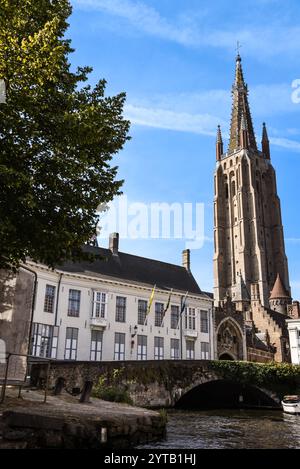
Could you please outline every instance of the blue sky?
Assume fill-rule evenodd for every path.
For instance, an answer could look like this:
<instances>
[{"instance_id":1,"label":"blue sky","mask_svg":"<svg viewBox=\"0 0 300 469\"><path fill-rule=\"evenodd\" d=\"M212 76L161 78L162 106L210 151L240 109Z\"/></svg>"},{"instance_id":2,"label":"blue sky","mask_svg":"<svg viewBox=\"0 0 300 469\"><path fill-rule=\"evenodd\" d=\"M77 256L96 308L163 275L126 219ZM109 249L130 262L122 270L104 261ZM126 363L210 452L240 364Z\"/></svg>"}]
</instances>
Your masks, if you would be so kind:
<instances>
[{"instance_id":1,"label":"blue sky","mask_svg":"<svg viewBox=\"0 0 300 469\"><path fill-rule=\"evenodd\" d=\"M261 139L261 123L266 121L271 142L272 162L277 172L278 190L282 206L282 213L293 296L300 299L300 237L298 200L300 167L300 105L292 101L292 82L300 77L300 2L296 0L247 0L240 2L229 0L116 0L72 0L73 9L68 34L76 51L70 59L74 65L91 65L94 69L90 79L92 83L103 77L107 80L107 93L111 95L123 91L127 92L126 115L132 122L130 141L116 159L120 177L125 179L123 190L130 201L146 203L155 202L199 202L205 204L205 230L206 240L202 248L191 252L192 270L202 290L211 290L213 285L212 262L213 251L212 230L213 174L215 166L215 137L217 124L221 123L224 136L228 133L231 108L231 89L234 73L236 41L240 41L245 79L249 87L249 98L258 144ZM119 243L121 250L174 263L181 264L181 251L185 248L185 240L123 240Z\"/></svg>"}]
</instances>

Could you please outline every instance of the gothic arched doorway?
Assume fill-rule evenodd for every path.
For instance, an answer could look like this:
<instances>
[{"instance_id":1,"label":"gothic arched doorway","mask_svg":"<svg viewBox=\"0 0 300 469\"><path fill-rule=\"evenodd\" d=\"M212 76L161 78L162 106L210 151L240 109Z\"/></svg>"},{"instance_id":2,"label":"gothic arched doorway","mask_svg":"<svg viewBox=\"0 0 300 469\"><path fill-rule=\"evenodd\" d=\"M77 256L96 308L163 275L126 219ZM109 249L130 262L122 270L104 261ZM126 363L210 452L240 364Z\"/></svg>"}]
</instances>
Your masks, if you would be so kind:
<instances>
[{"instance_id":1,"label":"gothic arched doorway","mask_svg":"<svg viewBox=\"0 0 300 469\"><path fill-rule=\"evenodd\" d=\"M217 354L219 359L226 360L243 360L243 334L239 325L235 320L229 317L223 320L219 325L217 329Z\"/></svg>"},{"instance_id":2,"label":"gothic arched doorway","mask_svg":"<svg viewBox=\"0 0 300 469\"><path fill-rule=\"evenodd\" d=\"M234 361L234 360L233 356L227 353L224 353L219 356L219 360L229 360Z\"/></svg>"}]
</instances>

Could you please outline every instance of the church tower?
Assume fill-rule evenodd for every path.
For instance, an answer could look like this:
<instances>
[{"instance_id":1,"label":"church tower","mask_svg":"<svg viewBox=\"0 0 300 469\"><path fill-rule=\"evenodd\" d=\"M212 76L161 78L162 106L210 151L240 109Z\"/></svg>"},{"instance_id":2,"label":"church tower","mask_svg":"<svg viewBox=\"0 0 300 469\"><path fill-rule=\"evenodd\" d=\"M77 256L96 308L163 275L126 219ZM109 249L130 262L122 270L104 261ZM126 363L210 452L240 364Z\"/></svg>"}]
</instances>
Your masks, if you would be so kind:
<instances>
[{"instance_id":1,"label":"church tower","mask_svg":"<svg viewBox=\"0 0 300 469\"><path fill-rule=\"evenodd\" d=\"M216 169L214 177L214 290L215 306L220 306L225 298L230 297L233 302L237 304L239 310L247 311L254 293L262 306L269 308L271 291L276 296L273 288L277 278L280 278L280 290L285 292L284 301L289 302L291 297L287 260L285 252L280 202L277 192L275 171L271 163L269 141L265 123L262 129L262 147L258 149L254 132L248 99L248 89L244 79L240 54L236 59L235 79L232 89L233 100L228 151L224 153L222 136L220 126L217 131L216 152Z\"/></svg>"}]
</instances>

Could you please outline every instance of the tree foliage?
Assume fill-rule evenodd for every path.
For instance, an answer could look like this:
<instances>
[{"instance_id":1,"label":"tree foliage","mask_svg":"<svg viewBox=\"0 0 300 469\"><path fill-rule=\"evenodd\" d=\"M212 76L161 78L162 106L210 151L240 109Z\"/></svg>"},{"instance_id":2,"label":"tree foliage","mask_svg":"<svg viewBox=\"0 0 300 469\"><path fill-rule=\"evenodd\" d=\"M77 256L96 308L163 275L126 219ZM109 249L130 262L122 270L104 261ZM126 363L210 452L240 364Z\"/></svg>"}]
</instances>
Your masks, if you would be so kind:
<instances>
[{"instance_id":1,"label":"tree foliage","mask_svg":"<svg viewBox=\"0 0 300 469\"><path fill-rule=\"evenodd\" d=\"M287 363L278 363L274 362L262 363L218 360L209 362L209 367L224 379L235 381L247 385L261 386L267 389L273 390L277 390L283 394L287 392L300 393L300 366Z\"/></svg>"},{"instance_id":2,"label":"tree foliage","mask_svg":"<svg viewBox=\"0 0 300 469\"><path fill-rule=\"evenodd\" d=\"M65 38L71 8L68 0L0 0L0 78L4 79L7 87L7 104L0 104L0 268L16 267L28 257L51 266L68 259L77 260L88 256L82 252L82 245L93 235L98 220L96 210L99 203L106 203L119 193L122 182L117 180L117 168L110 164L112 157L121 149L128 138L129 122L122 117L125 93L112 97L105 96L105 80L101 80L93 87L85 83L92 68L83 67L73 71L68 58L72 50L70 41Z\"/></svg>"}]
</instances>

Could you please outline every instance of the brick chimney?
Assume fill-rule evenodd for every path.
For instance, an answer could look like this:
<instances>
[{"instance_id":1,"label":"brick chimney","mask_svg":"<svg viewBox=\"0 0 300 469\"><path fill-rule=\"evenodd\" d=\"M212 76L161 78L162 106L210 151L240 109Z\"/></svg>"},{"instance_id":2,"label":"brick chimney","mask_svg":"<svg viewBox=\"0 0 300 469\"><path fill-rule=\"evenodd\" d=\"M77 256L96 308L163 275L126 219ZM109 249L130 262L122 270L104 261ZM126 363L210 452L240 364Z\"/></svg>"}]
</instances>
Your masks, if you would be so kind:
<instances>
[{"instance_id":1,"label":"brick chimney","mask_svg":"<svg viewBox=\"0 0 300 469\"><path fill-rule=\"evenodd\" d=\"M190 250L188 249L182 251L182 265L189 273L190 271Z\"/></svg>"},{"instance_id":2,"label":"brick chimney","mask_svg":"<svg viewBox=\"0 0 300 469\"><path fill-rule=\"evenodd\" d=\"M291 318L296 319L300 318L300 305L299 301L293 301L292 305L288 305L288 314Z\"/></svg>"},{"instance_id":3,"label":"brick chimney","mask_svg":"<svg viewBox=\"0 0 300 469\"><path fill-rule=\"evenodd\" d=\"M113 232L115 233L111 233L109 237L109 248L113 255L118 255L119 243L119 233Z\"/></svg>"}]
</instances>

